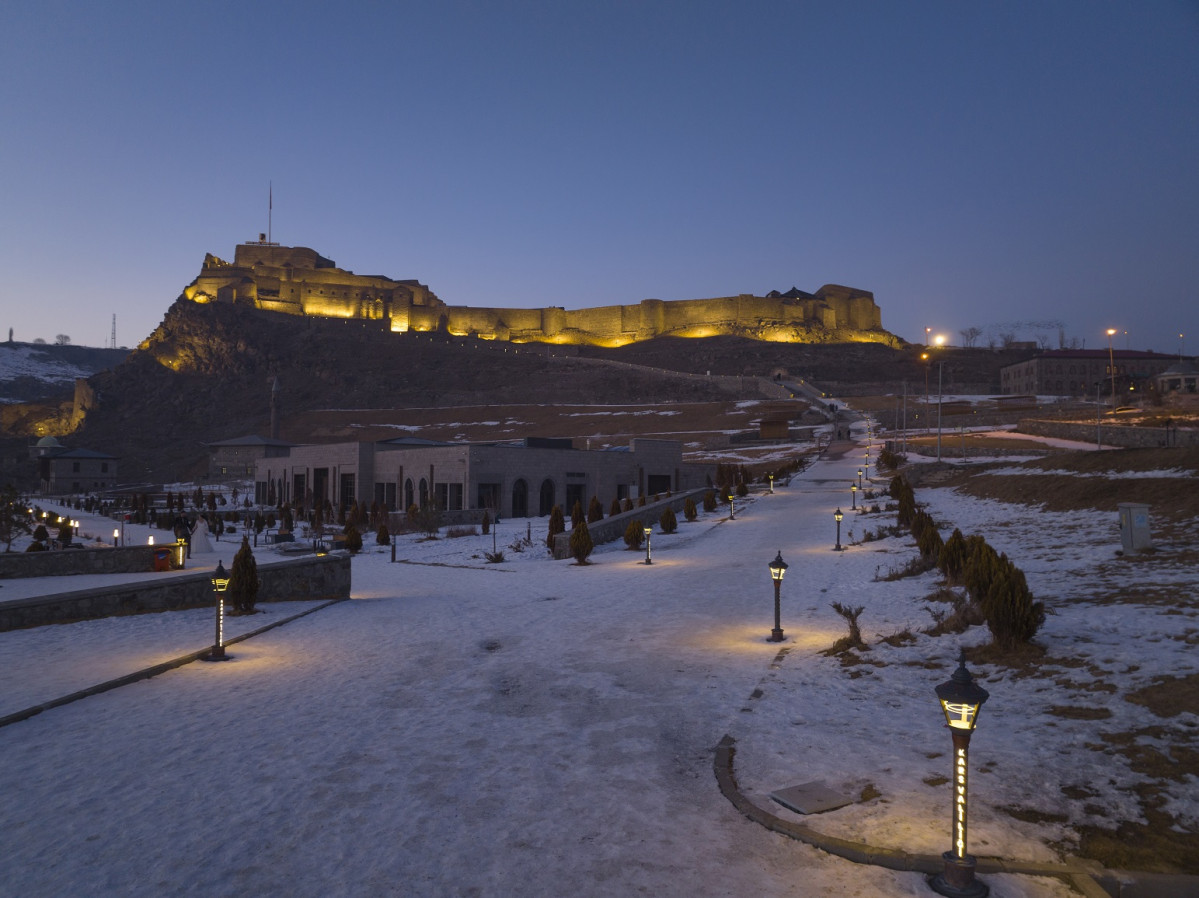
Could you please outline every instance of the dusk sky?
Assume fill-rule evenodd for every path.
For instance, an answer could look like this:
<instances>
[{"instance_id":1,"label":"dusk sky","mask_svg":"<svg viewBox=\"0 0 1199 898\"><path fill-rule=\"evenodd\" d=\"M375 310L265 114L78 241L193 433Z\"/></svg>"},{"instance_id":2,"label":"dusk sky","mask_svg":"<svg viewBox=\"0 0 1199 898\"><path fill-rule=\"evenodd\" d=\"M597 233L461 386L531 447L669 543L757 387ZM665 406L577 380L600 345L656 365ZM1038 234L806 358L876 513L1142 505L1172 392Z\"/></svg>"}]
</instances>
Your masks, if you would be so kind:
<instances>
[{"instance_id":1,"label":"dusk sky","mask_svg":"<svg viewBox=\"0 0 1199 898\"><path fill-rule=\"evenodd\" d=\"M308 246L359 274L419 279L450 305L574 308L845 285L874 292L886 329L917 342L929 326L959 342L963 327L1058 341L1058 333L1106 348L1105 328L1119 328L1118 346L1172 352L1199 353L1199 4L1192 0L967 3L957 2L554 2L322 3L9 0L0 11L0 327L21 342L67 334L75 344L107 345L115 313L119 345L134 346L152 332L209 252L224 258L268 228L268 184L273 184L272 238L282 244Z\"/></svg>"}]
</instances>

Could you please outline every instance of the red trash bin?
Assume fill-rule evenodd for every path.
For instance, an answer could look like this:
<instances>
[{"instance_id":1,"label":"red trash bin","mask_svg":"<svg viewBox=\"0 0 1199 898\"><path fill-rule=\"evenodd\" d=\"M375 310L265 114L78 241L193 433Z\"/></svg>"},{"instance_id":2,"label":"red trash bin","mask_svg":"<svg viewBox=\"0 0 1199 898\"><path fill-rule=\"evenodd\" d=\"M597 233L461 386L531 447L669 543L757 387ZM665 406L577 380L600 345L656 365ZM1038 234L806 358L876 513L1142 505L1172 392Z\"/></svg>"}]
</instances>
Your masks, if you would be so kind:
<instances>
[{"instance_id":1,"label":"red trash bin","mask_svg":"<svg viewBox=\"0 0 1199 898\"><path fill-rule=\"evenodd\" d=\"M154 563L153 570L156 572L170 570L170 550L166 548L156 548L154 551Z\"/></svg>"}]
</instances>

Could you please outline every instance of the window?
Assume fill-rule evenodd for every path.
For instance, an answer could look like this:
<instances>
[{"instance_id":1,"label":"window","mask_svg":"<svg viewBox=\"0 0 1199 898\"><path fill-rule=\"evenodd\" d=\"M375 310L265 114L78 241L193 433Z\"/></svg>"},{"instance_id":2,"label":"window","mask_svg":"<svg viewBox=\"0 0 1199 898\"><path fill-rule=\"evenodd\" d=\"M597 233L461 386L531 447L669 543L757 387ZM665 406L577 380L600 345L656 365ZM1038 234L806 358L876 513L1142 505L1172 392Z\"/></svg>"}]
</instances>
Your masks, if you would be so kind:
<instances>
[{"instance_id":1,"label":"window","mask_svg":"<svg viewBox=\"0 0 1199 898\"><path fill-rule=\"evenodd\" d=\"M108 473L109 467L108 462L101 462L101 473Z\"/></svg>"},{"instance_id":2,"label":"window","mask_svg":"<svg viewBox=\"0 0 1199 898\"><path fill-rule=\"evenodd\" d=\"M80 463L77 461L72 463L72 473L80 473Z\"/></svg>"}]
</instances>

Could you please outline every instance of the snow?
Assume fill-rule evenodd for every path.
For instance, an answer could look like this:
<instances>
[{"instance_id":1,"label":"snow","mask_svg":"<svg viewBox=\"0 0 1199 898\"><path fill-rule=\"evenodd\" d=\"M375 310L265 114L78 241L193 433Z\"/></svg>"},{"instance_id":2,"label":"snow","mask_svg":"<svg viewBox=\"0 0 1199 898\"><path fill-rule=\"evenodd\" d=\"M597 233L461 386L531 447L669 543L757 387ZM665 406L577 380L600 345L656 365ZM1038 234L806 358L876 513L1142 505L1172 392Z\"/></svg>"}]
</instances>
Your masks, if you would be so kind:
<instances>
[{"instance_id":1,"label":"snow","mask_svg":"<svg viewBox=\"0 0 1199 898\"><path fill-rule=\"evenodd\" d=\"M94 372L77 366L48 357L45 351L36 346L0 344L0 383L21 378L32 378L53 386L73 383L75 379L88 377Z\"/></svg>"},{"instance_id":2,"label":"snow","mask_svg":"<svg viewBox=\"0 0 1199 898\"><path fill-rule=\"evenodd\" d=\"M735 739L738 786L761 806L835 836L921 853L948 849L950 744L933 690L952 673L960 645L987 641L985 627L954 637L928 637L933 575L880 583L875 571L901 566L915 554L910 538L892 538L833 552L835 509L856 469L855 454L818 462L782 488L738 502L735 521L717 512L653 538L653 565L617 543L598 547L588 567L550 560L542 547L544 520L531 522L532 548L514 551L528 523L502 520L495 535L397 540L396 557L372 542L353 560L353 598L232 646L227 664L197 663L0 728L0 827L6 835L0 870L8 894L564 895L927 895L922 875L845 862L748 822L719 792L712 771L714 747L726 733ZM1145 570L1118 558L1115 516L1074 512L1058 515L963 497L947 489L918 489L917 496L943 524L979 533L1014 559L1053 611L1038 639L1048 650L1042 675L1020 676L990 664L970 667L990 693L971 747L970 847L974 854L1057 862L1054 846L1075 841L1074 825L1141 819L1135 789L1148 782L1103 735L1136 732L1135 744L1150 747L1199 739L1195 715L1163 719L1117 696L1197 669L1186 618L1151 604L1103 601L1101 594L1143 582ZM0 633L0 714L196 650L211 642L212 614L202 609ZM769 792L815 779L856 799L869 787L880 795L819 816L799 817L769 800ZM864 663L848 666L820 653L847 632L833 602L863 606ZM1071 891L1057 880L1005 874L984 876L996 898L1064 898ZM1199 789L1189 780L1170 784L1169 809L1190 832L1199 824ZM767 566L778 550L790 566L782 588L783 644L770 643L774 598ZM1193 571L1164 549L1153 576L1193 587ZM286 603L229 625L254 629L312 604ZM845 517L842 539L895 522L882 514ZM190 571L210 569L234 549L225 541L190 562ZM1109 712L1107 719L1076 719L1059 711L1082 706ZM79 586L41 580L21 588L54 592ZM1047 815L1027 823L1004 810L1015 808ZM908 630L912 640L897 647L878 640ZM499 565L484 562L494 545L507 556ZM280 557L261 546L260 564Z\"/></svg>"}]
</instances>

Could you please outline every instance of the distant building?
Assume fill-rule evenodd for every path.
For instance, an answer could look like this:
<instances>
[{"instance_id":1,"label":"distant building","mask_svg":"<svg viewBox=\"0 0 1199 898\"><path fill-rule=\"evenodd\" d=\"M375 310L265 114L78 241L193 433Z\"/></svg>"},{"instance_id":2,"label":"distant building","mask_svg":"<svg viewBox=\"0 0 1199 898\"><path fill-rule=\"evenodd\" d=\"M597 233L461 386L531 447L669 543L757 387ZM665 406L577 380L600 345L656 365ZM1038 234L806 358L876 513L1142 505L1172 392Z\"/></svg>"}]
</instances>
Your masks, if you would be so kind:
<instances>
[{"instance_id":1,"label":"distant building","mask_svg":"<svg viewBox=\"0 0 1199 898\"><path fill-rule=\"evenodd\" d=\"M117 458L110 455L82 448L72 449L65 447L54 437L43 437L31 449L31 454L37 463L40 492L44 494L57 495L103 492L113 487L117 478Z\"/></svg>"},{"instance_id":2,"label":"distant building","mask_svg":"<svg viewBox=\"0 0 1199 898\"><path fill-rule=\"evenodd\" d=\"M395 512L432 503L440 510L450 512L488 509L506 518L548 515L555 504L568 513L577 500L586 508L592 496L597 496L607 512L612 500L654 495L705 486L712 466L683 463L681 441L633 438L628 447L598 451L575 449L569 439L528 439L515 443L476 444L435 442L406 438L374 443L362 442L294 446L285 457L262 458L256 462L255 489L257 502L269 502L269 496L307 508L326 500L335 508L378 503Z\"/></svg>"},{"instance_id":3,"label":"distant building","mask_svg":"<svg viewBox=\"0 0 1199 898\"><path fill-rule=\"evenodd\" d=\"M257 462L261 459L285 457L294 444L285 441L253 435L210 443L209 479L214 481L237 480L245 480L254 478Z\"/></svg>"},{"instance_id":4,"label":"distant building","mask_svg":"<svg viewBox=\"0 0 1199 898\"><path fill-rule=\"evenodd\" d=\"M1114 361L1115 389L1118 396L1153 388L1153 379L1176 361L1176 356L1146 351L1114 350L1110 356L1107 349L1057 350L1044 351L1029 359L1003 367L1000 371L1002 393L1010 395L1051 395L1080 397L1100 395L1111 397L1113 376L1112 365Z\"/></svg>"},{"instance_id":5,"label":"distant building","mask_svg":"<svg viewBox=\"0 0 1199 898\"><path fill-rule=\"evenodd\" d=\"M1187 395L1193 395L1199 392L1199 368L1193 360L1180 359L1159 374L1156 379L1158 392L1164 397L1172 393Z\"/></svg>"}]
</instances>

